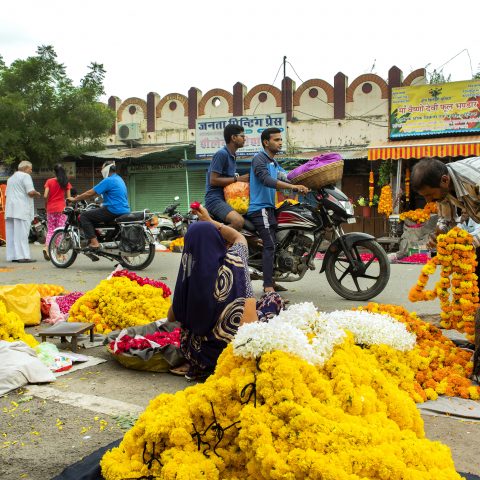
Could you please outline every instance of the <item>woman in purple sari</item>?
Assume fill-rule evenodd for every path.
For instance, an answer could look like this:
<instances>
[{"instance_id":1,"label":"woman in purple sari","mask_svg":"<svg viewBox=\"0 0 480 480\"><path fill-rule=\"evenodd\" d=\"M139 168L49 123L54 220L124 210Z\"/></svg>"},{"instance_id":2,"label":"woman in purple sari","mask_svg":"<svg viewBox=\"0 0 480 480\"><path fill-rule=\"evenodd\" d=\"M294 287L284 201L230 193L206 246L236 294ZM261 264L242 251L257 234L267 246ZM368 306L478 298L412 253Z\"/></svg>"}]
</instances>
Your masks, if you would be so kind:
<instances>
[{"instance_id":1,"label":"woman in purple sari","mask_svg":"<svg viewBox=\"0 0 480 480\"><path fill-rule=\"evenodd\" d=\"M171 372L177 374L184 374L188 380L198 380L205 379L214 371L218 358L223 350L234 337L240 325L258 320L256 301L254 297L248 270L248 247L244 236L234 229L211 219L206 209L202 205L197 212L201 221L190 226L185 237L185 244L174 293L173 303L167 316L170 321L179 321L182 326L181 349L187 361L186 365ZM276 314L283 305L275 306Z\"/></svg>"}]
</instances>

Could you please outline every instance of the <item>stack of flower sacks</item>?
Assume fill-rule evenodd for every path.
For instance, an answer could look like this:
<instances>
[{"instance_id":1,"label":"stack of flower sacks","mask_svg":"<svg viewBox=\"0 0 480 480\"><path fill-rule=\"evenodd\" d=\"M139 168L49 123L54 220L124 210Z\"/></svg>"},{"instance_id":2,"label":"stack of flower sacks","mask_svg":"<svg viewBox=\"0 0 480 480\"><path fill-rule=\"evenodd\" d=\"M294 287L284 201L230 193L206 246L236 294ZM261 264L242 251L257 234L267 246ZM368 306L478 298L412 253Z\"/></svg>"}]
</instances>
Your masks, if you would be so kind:
<instances>
[{"instance_id":1,"label":"stack of flower sacks","mask_svg":"<svg viewBox=\"0 0 480 480\"><path fill-rule=\"evenodd\" d=\"M96 324L95 331L99 333L107 334L114 330L118 330L139 325L145 325L159 319L166 317L171 303L170 299L171 291L164 283L148 279L144 279L129 271L127 275L114 276L110 279L101 281L94 289L87 292L74 303L70 310L68 322L91 322Z\"/></svg>"},{"instance_id":2,"label":"stack of flower sacks","mask_svg":"<svg viewBox=\"0 0 480 480\"><path fill-rule=\"evenodd\" d=\"M242 215L247 213L249 206L249 198L250 196L249 183L243 182L236 182L231 184L224 188L224 196L227 203L235 210Z\"/></svg>"},{"instance_id":3,"label":"stack of flower sacks","mask_svg":"<svg viewBox=\"0 0 480 480\"><path fill-rule=\"evenodd\" d=\"M456 472L448 447L425 438L421 417L408 391L413 389L415 371L401 359L416 348L416 337L405 324L390 316L364 311L319 314L311 303L293 306L267 323L246 324L240 328L232 344L222 353L214 374L204 383L173 394L162 394L153 400L118 447L106 453L101 462L104 479L147 478L196 480L285 479L423 479L448 480L461 478Z\"/></svg>"}]
</instances>

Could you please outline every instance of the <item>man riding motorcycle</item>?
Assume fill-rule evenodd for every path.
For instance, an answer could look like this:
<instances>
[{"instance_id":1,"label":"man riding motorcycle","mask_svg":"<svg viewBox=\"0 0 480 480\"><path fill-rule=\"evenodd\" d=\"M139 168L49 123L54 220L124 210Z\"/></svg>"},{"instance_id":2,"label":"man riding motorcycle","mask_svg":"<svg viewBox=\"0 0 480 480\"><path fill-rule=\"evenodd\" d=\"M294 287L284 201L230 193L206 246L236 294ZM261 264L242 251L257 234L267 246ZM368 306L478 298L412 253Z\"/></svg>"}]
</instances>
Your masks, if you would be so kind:
<instances>
[{"instance_id":1,"label":"man riding motorcycle","mask_svg":"<svg viewBox=\"0 0 480 480\"><path fill-rule=\"evenodd\" d=\"M95 224L102 223L110 223L118 217L131 211L128 202L127 188L123 180L116 172L115 161L107 161L102 166L102 171L103 180L91 189L77 196L68 198L69 201L75 202L100 195L104 196L103 206L99 208L83 212L80 217L80 222L86 237L89 241L88 247L92 250L99 250L101 246L95 234Z\"/></svg>"}]
</instances>

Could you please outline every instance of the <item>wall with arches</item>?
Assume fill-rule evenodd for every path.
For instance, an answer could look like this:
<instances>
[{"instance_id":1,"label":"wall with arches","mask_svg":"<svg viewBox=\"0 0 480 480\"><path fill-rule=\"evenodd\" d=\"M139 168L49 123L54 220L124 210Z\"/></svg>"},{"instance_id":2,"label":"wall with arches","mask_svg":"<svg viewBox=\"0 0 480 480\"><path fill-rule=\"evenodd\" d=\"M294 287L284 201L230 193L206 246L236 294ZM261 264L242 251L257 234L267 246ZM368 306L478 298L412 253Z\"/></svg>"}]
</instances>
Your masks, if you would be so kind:
<instances>
[{"instance_id":1,"label":"wall with arches","mask_svg":"<svg viewBox=\"0 0 480 480\"><path fill-rule=\"evenodd\" d=\"M390 90L394 87L426 83L426 69L418 69L410 73L404 78L402 71L393 65L385 79L375 74L363 74L351 81L341 72L337 73L332 82L316 78L310 79L297 86L288 76L282 82L281 88L268 84L259 84L249 89L238 81L230 91L220 88L214 88L204 93L193 87L186 94L170 93L162 97L155 92L148 93L146 99L132 97L122 101L113 95L109 100L108 105L116 111L116 124L107 140L107 145L123 145L118 136L118 128L124 123L138 123L141 131L140 144L163 144L182 142L193 142L195 138L195 123L197 119L278 113L285 113L287 117L288 141L293 149L307 149L344 146L365 146L374 141L387 140Z\"/></svg>"}]
</instances>

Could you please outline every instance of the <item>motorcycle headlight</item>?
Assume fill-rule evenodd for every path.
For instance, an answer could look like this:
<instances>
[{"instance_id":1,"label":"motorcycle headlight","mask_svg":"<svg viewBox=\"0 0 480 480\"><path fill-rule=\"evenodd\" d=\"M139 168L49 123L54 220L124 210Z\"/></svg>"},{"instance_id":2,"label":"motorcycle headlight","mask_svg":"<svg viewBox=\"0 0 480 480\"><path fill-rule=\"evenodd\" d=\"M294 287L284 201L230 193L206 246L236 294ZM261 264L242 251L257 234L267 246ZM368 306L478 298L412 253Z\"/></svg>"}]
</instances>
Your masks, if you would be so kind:
<instances>
[{"instance_id":1,"label":"motorcycle headlight","mask_svg":"<svg viewBox=\"0 0 480 480\"><path fill-rule=\"evenodd\" d=\"M340 204L345 210L349 215L354 215L354 208L350 201L339 201Z\"/></svg>"}]
</instances>

